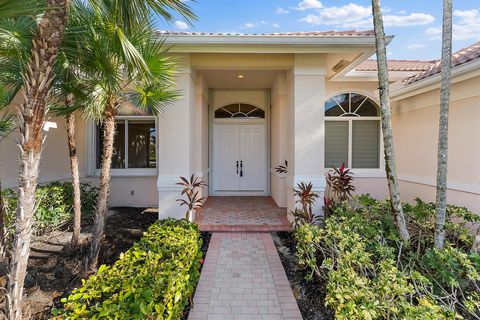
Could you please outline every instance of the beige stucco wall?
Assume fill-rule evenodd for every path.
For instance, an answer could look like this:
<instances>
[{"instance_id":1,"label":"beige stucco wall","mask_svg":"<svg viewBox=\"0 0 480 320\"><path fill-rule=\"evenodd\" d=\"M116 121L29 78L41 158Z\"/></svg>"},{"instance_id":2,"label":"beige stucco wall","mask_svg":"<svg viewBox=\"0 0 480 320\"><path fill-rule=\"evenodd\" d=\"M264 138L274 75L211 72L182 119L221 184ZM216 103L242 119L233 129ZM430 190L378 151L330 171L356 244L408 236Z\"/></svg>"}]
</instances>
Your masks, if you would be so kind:
<instances>
[{"instance_id":1,"label":"beige stucco wall","mask_svg":"<svg viewBox=\"0 0 480 320\"><path fill-rule=\"evenodd\" d=\"M40 166L40 171L39 182L42 183L58 180L68 179L70 177L69 170L69 164L68 151L66 141L65 120L61 118L52 118L48 120L57 123L57 128L50 128L46 135L46 142ZM19 168L19 150L15 142L18 138L18 134L15 130L7 138L0 143L0 177L2 180L3 187L8 188L17 186L17 175Z\"/></svg>"},{"instance_id":2,"label":"beige stucco wall","mask_svg":"<svg viewBox=\"0 0 480 320\"><path fill-rule=\"evenodd\" d=\"M394 112L392 120L397 157L398 174L401 181L401 188L402 198L407 201L411 201L417 196L429 201L435 201L436 160L437 154L439 103L439 89L394 102L393 107ZM467 207L476 212L480 212L480 141L477 137L480 137L480 77L452 84L452 93L450 106L449 125L448 191L447 202Z\"/></svg>"}]
</instances>

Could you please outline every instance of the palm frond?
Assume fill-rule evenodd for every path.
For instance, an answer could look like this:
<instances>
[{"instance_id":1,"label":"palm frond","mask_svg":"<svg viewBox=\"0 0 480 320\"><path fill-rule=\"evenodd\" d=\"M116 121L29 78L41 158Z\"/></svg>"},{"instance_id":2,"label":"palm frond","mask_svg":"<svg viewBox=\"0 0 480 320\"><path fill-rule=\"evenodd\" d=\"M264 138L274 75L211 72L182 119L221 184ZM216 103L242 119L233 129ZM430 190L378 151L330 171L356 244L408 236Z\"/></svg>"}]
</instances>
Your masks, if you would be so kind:
<instances>
[{"instance_id":1,"label":"palm frond","mask_svg":"<svg viewBox=\"0 0 480 320\"><path fill-rule=\"evenodd\" d=\"M102 15L104 19L109 19L114 18L119 25L123 25L128 33L133 31L136 29L146 21L152 21L152 15L162 18L167 21L172 21L175 15L181 15L188 24L197 17L196 16L191 9L188 4L181 0L89 0L88 2L98 14Z\"/></svg>"},{"instance_id":2,"label":"palm frond","mask_svg":"<svg viewBox=\"0 0 480 320\"><path fill-rule=\"evenodd\" d=\"M45 9L46 5L45 6L45 1L33 0L21 0L17 1L9 0L0 0L0 19L7 18L23 16L33 15L37 14L41 12Z\"/></svg>"}]
</instances>

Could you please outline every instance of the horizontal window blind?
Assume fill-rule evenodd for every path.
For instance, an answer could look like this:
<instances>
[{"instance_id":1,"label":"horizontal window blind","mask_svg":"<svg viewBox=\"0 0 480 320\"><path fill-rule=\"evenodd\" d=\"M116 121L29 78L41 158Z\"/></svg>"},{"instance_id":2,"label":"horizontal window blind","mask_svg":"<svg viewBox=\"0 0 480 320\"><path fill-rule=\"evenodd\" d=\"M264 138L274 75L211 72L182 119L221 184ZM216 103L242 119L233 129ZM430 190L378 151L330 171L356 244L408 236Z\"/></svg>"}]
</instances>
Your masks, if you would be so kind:
<instances>
[{"instance_id":1,"label":"horizontal window blind","mask_svg":"<svg viewBox=\"0 0 480 320\"><path fill-rule=\"evenodd\" d=\"M379 136L379 121L375 120L362 120L360 121L352 121L352 168L379 168L379 143L380 145Z\"/></svg>"},{"instance_id":2,"label":"horizontal window blind","mask_svg":"<svg viewBox=\"0 0 480 320\"><path fill-rule=\"evenodd\" d=\"M339 167L343 163L348 166L348 147L349 123L345 121L325 121L325 167L329 168L332 166Z\"/></svg>"}]
</instances>

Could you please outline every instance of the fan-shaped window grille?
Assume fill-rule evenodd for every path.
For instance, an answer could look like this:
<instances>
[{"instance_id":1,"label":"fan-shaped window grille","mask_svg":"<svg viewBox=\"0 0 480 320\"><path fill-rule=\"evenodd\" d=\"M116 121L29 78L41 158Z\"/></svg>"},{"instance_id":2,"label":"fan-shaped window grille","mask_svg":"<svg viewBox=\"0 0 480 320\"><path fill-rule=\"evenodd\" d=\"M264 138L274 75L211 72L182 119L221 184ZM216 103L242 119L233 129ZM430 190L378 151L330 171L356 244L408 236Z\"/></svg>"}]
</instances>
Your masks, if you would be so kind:
<instances>
[{"instance_id":1,"label":"fan-shaped window grille","mask_svg":"<svg viewBox=\"0 0 480 320\"><path fill-rule=\"evenodd\" d=\"M325 167L329 168L332 166L339 167L342 163L351 168L371 169L380 167L380 116L379 109L373 100L363 95L356 93L344 93L336 96L329 100L325 104Z\"/></svg>"},{"instance_id":2,"label":"fan-shaped window grille","mask_svg":"<svg viewBox=\"0 0 480 320\"><path fill-rule=\"evenodd\" d=\"M337 117L335 116L346 117L375 117L379 116L379 112L378 108L375 103L369 98L360 94L356 93L343 93L345 94L340 94L327 101L325 104L325 116L329 117L330 116Z\"/></svg>"},{"instance_id":3,"label":"fan-shaped window grille","mask_svg":"<svg viewBox=\"0 0 480 320\"><path fill-rule=\"evenodd\" d=\"M261 119L265 118L265 111L258 107L252 105L240 103L234 103L236 104L231 104L220 108L215 111L215 118L233 118L254 119Z\"/></svg>"}]
</instances>

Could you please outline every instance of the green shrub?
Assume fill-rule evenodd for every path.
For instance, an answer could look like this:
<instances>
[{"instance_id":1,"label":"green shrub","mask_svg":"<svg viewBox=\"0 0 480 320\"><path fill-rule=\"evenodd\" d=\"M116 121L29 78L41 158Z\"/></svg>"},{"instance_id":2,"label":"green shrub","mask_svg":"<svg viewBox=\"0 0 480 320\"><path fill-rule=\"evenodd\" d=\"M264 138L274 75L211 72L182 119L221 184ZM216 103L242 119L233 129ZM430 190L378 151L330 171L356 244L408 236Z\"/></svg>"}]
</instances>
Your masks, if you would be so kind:
<instances>
[{"instance_id":1,"label":"green shrub","mask_svg":"<svg viewBox=\"0 0 480 320\"><path fill-rule=\"evenodd\" d=\"M69 223L73 217L73 190L71 182L54 182L42 186L38 186L36 191L37 209L35 213L34 234L39 235L43 234L62 225ZM11 189L5 189L1 192L5 203L5 225L7 230L7 234L12 234L14 228L15 214L17 206L17 192ZM92 216L95 206L98 188L86 183L81 183L82 218L88 218Z\"/></svg>"},{"instance_id":2,"label":"green shrub","mask_svg":"<svg viewBox=\"0 0 480 320\"><path fill-rule=\"evenodd\" d=\"M454 224L451 220L447 226L448 244L444 250L440 251L433 249L433 225L434 209L432 205L418 200L415 205L406 206L409 229L412 233L412 244L405 246L399 239L389 204L384 201L378 201L366 196L359 198L360 207L353 209L345 205L337 208L333 215L327 218L323 228L305 224L298 227L294 233L299 261L310 273L309 277L315 276L323 278L326 284L326 305L333 309L337 319L451 319L474 314L478 317L480 310L480 296L479 292L480 278L480 255L467 252L473 238L462 224ZM460 217L467 221L477 221L465 208L449 206L449 217L456 220Z\"/></svg>"},{"instance_id":3,"label":"green shrub","mask_svg":"<svg viewBox=\"0 0 480 320\"><path fill-rule=\"evenodd\" d=\"M132 248L121 255L119 260L111 267L102 265L96 274L83 281L82 287L75 289L67 299L63 299L64 309L54 311L55 319L180 319L199 278L200 261L202 254L200 249L201 241L197 226L184 220L167 219L156 223L149 228L139 242L135 243Z\"/></svg>"}]
</instances>

